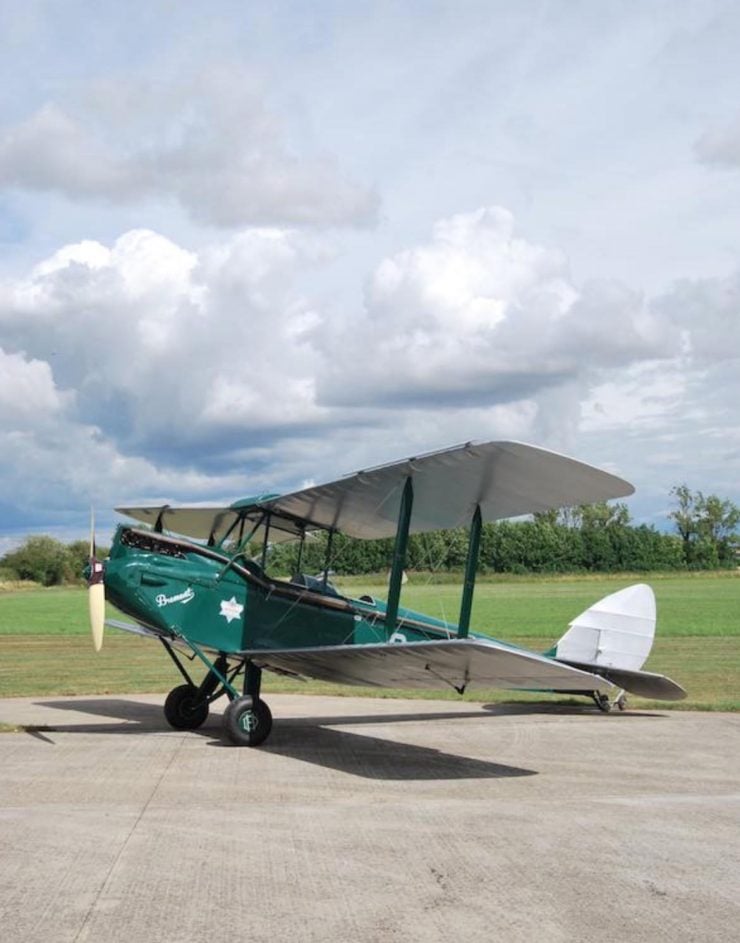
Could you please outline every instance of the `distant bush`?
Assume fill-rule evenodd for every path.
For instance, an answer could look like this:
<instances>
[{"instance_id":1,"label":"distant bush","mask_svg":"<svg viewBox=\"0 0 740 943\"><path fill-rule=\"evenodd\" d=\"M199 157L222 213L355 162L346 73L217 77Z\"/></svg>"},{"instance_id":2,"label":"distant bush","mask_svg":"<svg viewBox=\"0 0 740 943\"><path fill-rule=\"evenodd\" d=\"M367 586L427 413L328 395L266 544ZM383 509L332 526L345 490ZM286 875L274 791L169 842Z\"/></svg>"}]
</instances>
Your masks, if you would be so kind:
<instances>
[{"instance_id":1,"label":"distant bush","mask_svg":"<svg viewBox=\"0 0 740 943\"><path fill-rule=\"evenodd\" d=\"M23 588L37 584L21 580L14 569L0 565L0 591L6 591L19 588Z\"/></svg>"},{"instance_id":2,"label":"distant bush","mask_svg":"<svg viewBox=\"0 0 740 943\"><path fill-rule=\"evenodd\" d=\"M675 535L662 533L647 525L631 526L626 507L601 504L539 515L528 521L501 521L483 524L478 569L483 573L525 574L530 573L628 572L686 569L681 540ZM461 571L465 568L468 536L465 528L424 534L412 534L408 541L407 566L409 570L440 571ZM393 539L363 541L336 534L334 539L331 567L334 572L344 575L389 571L393 553ZM315 574L324 566L326 535L319 532L305 547L300 569ZM297 565L297 544L286 543L275 546L269 561L275 572L293 573ZM706 566L717 566L716 558L707 553L704 560Z\"/></svg>"},{"instance_id":3,"label":"distant bush","mask_svg":"<svg viewBox=\"0 0 740 943\"><path fill-rule=\"evenodd\" d=\"M648 525L633 526L625 504L604 502L535 514L531 520L503 520L482 525L479 561L479 572L517 574L540 573L625 572L735 568L740 561L740 510L731 501L689 490L684 484L673 489L678 506L670 515L678 534L665 534ZM0 560L0 580L34 581L44 586L82 582L89 555L89 543L82 539L65 545L49 536L33 536ZM465 528L410 535L405 566L410 570L461 572L466 564L468 536ZM340 575L387 573L391 566L394 550L394 539L359 540L337 533L332 539L331 570ZM323 530L306 540L301 557L297 541L273 545L267 563L272 574L319 573L325 565L328 536ZM246 555L260 555L260 547L246 548ZM97 556L103 560L109 551L98 547Z\"/></svg>"},{"instance_id":4,"label":"distant bush","mask_svg":"<svg viewBox=\"0 0 740 943\"><path fill-rule=\"evenodd\" d=\"M79 540L66 545L47 535L29 536L21 546L10 552L0 559L0 582L11 583L16 581L33 582L46 587L65 583L79 583L83 581L83 572L89 558L89 543L85 540ZM97 554L100 559L104 559L108 554L107 548L98 548Z\"/></svg>"},{"instance_id":5,"label":"distant bush","mask_svg":"<svg viewBox=\"0 0 740 943\"><path fill-rule=\"evenodd\" d=\"M5 578L0 575L0 593L16 592L20 590L31 590L39 587L39 584L28 580L20 580L16 578L8 579Z\"/></svg>"},{"instance_id":6,"label":"distant bush","mask_svg":"<svg viewBox=\"0 0 740 943\"><path fill-rule=\"evenodd\" d=\"M72 582L83 580L83 572L89 561L90 549L89 540L79 540L71 543L66 546L67 558L67 571L65 575L65 581ZM103 559L108 555L107 549L100 548L95 551L98 558Z\"/></svg>"},{"instance_id":7,"label":"distant bush","mask_svg":"<svg viewBox=\"0 0 740 943\"><path fill-rule=\"evenodd\" d=\"M19 580L31 580L46 586L57 585L63 581L68 572L69 558L66 546L48 535L30 536L20 547L4 556L1 562L4 569L14 572Z\"/></svg>"}]
</instances>

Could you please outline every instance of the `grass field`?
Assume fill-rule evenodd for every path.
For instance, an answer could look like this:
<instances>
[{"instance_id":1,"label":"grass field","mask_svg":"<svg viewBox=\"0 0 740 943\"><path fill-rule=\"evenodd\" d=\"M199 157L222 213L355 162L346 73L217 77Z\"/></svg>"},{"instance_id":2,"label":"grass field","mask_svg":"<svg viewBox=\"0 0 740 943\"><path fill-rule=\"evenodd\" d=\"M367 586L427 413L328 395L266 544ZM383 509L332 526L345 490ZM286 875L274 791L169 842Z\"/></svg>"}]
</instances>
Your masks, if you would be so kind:
<instances>
[{"instance_id":1,"label":"grass field","mask_svg":"<svg viewBox=\"0 0 740 943\"><path fill-rule=\"evenodd\" d=\"M103 652L96 656L89 641L85 590L73 588L0 591L0 696L50 695L165 691L179 682L175 670L157 643L108 630ZM658 602L658 636L646 669L668 674L687 689L689 698L673 707L718 710L740 710L740 573L638 576L653 585ZM636 580L622 574L617 577L519 578L482 578L476 589L473 628L536 650L546 650L564 631L571 619L606 593L616 591ZM460 597L459 583L413 575L403 590L402 605L455 621ZM398 692L344 688L317 682L301 683L273 677L265 685L267 691L301 691L307 693L371 693L375 696L389 696ZM342 589L354 596L365 591L384 598L386 588L378 581L352 578L337 581ZM532 699L535 695L472 691L465 698L478 701ZM634 705L648 705L647 701L631 698ZM445 697L437 692L428 696Z\"/></svg>"}]
</instances>

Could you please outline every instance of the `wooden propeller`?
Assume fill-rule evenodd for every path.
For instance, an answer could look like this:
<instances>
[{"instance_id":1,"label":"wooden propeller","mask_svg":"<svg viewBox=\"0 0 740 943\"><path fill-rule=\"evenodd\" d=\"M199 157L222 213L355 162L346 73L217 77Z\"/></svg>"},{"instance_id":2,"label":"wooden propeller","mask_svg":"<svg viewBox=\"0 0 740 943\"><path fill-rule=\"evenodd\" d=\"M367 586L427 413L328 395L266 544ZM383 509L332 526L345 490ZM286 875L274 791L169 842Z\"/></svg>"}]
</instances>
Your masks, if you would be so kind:
<instances>
[{"instance_id":1,"label":"wooden propeller","mask_svg":"<svg viewBox=\"0 0 740 943\"><path fill-rule=\"evenodd\" d=\"M91 511L91 522L88 591L89 616L94 648L97 653L101 650L104 632L105 614L104 566L96 557L94 511Z\"/></svg>"}]
</instances>

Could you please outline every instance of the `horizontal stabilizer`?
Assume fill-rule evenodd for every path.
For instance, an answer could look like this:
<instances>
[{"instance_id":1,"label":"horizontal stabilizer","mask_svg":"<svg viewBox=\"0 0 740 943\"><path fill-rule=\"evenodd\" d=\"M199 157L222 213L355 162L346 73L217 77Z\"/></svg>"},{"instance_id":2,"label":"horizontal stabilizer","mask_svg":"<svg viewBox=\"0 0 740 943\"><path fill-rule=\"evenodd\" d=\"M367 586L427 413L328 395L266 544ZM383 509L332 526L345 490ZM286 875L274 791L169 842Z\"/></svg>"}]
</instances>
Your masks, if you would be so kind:
<instances>
[{"instance_id":1,"label":"horizontal stabilizer","mask_svg":"<svg viewBox=\"0 0 740 943\"><path fill-rule=\"evenodd\" d=\"M656 604L652 589L647 584L635 584L618 592L606 596L571 622L570 627L557 644L554 655L558 660L592 669L596 667L625 669L637 672L643 665L651 651L656 625Z\"/></svg>"},{"instance_id":2,"label":"horizontal stabilizer","mask_svg":"<svg viewBox=\"0 0 740 943\"><path fill-rule=\"evenodd\" d=\"M638 696L659 700L681 700L687 697L686 691L679 685L668 677L662 675L644 671L634 671L623 669L597 669L599 674L617 686ZM571 667L576 667L586 670L594 670L591 666L570 662Z\"/></svg>"},{"instance_id":3,"label":"horizontal stabilizer","mask_svg":"<svg viewBox=\"0 0 740 943\"><path fill-rule=\"evenodd\" d=\"M439 641L373 644L272 650L253 650L240 652L261 667L280 670L337 683L410 689L442 689L452 687L460 691L470 686L525 690L560 690L609 693L615 691L612 683L601 676L565 665L545 656L517 649L492 640L474 639L448 639Z\"/></svg>"}]
</instances>

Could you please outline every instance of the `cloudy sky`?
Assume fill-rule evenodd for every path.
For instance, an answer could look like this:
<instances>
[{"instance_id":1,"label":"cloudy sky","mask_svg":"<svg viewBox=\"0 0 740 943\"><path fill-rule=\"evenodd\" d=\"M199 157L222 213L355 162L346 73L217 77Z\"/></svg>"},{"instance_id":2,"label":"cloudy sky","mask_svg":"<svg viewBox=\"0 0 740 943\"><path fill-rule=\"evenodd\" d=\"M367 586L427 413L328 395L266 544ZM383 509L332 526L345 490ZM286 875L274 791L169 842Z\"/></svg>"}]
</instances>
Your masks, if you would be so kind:
<instances>
[{"instance_id":1,"label":"cloudy sky","mask_svg":"<svg viewBox=\"0 0 740 943\"><path fill-rule=\"evenodd\" d=\"M84 532L91 503L108 528L114 504L142 501L220 502L266 490L287 490L396 458L472 439L515 438L563 451L621 474L635 483L634 517L661 526L675 483L740 500L740 4L718 0L406 2L164 0L133 3L0 1L0 550L30 531L72 538Z\"/></svg>"}]
</instances>

